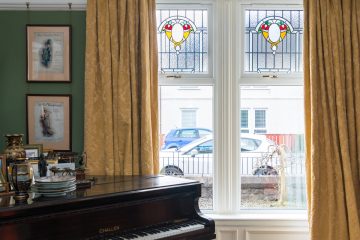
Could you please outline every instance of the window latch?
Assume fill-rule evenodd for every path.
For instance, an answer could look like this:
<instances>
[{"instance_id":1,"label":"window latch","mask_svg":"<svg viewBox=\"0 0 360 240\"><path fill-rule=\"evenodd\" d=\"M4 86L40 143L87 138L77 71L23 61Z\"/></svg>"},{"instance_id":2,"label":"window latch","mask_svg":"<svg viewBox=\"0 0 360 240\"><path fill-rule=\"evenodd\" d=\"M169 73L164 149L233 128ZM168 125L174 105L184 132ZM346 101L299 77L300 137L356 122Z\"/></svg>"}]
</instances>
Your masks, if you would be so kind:
<instances>
[{"instance_id":1,"label":"window latch","mask_svg":"<svg viewBox=\"0 0 360 240\"><path fill-rule=\"evenodd\" d=\"M278 75L272 74L274 75L262 75L263 78L278 78Z\"/></svg>"},{"instance_id":2,"label":"window latch","mask_svg":"<svg viewBox=\"0 0 360 240\"><path fill-rule=\"evenodd\" d=\"M182 77L179 75L168 75L165 77L170 78L177 78L177 79Z\"/></svg>"}]
</instances>

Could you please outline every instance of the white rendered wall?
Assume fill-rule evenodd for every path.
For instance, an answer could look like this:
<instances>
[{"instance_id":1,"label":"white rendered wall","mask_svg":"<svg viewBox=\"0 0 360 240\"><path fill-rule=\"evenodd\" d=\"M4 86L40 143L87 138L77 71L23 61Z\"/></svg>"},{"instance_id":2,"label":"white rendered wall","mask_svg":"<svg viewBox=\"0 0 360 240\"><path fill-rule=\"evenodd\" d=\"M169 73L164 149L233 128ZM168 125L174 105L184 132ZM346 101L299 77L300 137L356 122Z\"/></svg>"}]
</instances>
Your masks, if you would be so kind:
<instances>
[{"instance_id":1,"label":"white rendered wall","mask_svg":"<svg viewBox=\"0 0 360 240\"><path fill-rule=\"evenodd\" d=\"M272 86L270 87L246 87L241 89L241 109L249 109L249 128L253 130L255 119L254 109L266 109L266 129L268 134L304 134L304 127L302 87L294 86L286 86L284 87ZM165 134L172 129L181 127L181 110L189 108L197 110L197 127L213 129L212 112L213 101L212 94L212 87L202 86L185 89L178 86L163 86L159 92L161 100L160 106L161 120L161 133Z\"/></svg>"}]
</instances>

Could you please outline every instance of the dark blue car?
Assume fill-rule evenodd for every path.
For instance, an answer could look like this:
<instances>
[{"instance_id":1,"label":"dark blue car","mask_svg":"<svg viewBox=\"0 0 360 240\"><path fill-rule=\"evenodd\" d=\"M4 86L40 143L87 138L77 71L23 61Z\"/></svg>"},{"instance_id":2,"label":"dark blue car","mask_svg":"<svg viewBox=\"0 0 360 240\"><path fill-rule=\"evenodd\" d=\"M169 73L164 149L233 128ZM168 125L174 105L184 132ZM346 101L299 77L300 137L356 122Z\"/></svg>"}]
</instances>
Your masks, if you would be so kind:
<instances>
[{"instance_id":1,"label":"dark blue car","mask_svg":"<svg viewBox=\"0 0 360 240\"><path fill-rule=\"evenodd\" d=\"M179 148L195 140L211 133L212 133L212 130L204 128L180 128L176 129L172 129L166 136L164 141L164 145L162 146L162 150L173 148Z\"/></svg>"}]
</instances>

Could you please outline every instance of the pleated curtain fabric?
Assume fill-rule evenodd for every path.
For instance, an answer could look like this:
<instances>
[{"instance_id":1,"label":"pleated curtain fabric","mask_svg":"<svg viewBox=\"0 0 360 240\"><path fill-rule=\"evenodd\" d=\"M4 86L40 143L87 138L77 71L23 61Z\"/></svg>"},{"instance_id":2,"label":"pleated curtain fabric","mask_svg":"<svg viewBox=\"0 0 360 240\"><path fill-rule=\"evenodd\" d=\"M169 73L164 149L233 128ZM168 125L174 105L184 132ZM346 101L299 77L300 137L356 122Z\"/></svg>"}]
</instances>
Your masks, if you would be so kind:
<instances>
[{"instance_id":1,"label":"pleated curtain fabric","mask_svg":"<svg viewBox=\"0 0 360 240\"><path fill-rule=\"evenodd\" d=\"M312 240L360 240L360 234L360 82L360 0L304 0L304 57L306 132L307 185L310 233Z\"/></svg>"},{"instance_id":2,"label":"pleated curtain fabric","mask_svg":"<svg viewBox=\"0 0 360 240\"><path fill-rule=\"evenodd\" d=\"M86 31L85 88L85 126L84 147L88 157L87 162L88 174L99 175L139 175L156 174L158 170L158 97L156 25L156 9L155 0L88 0L87 5Z\"/></svg>"}]
</instances>

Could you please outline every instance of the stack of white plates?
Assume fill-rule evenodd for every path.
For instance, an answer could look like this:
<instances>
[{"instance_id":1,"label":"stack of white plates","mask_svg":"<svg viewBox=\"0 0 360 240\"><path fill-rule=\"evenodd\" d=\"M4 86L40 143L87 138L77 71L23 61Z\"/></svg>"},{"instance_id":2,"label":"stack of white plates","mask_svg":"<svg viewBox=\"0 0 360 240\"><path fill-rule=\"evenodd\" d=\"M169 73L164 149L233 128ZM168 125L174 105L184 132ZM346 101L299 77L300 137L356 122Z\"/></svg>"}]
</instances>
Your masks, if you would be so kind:
<instances>
[{"instance_id":1,"label":"stack of white plates","mask_svg":"<svg viewBox=\"0 0 360 240\"><path fill-rule=\"evenodd\" d=\"M64 196L69 192L76 190L76 180L75 176L47 176L49 177L45 177L37 178L35 180L35 184L31 186L32 191L36 193L36 194L40 194L46 197L53 197Z\"/></svg>"}]
</instances>

